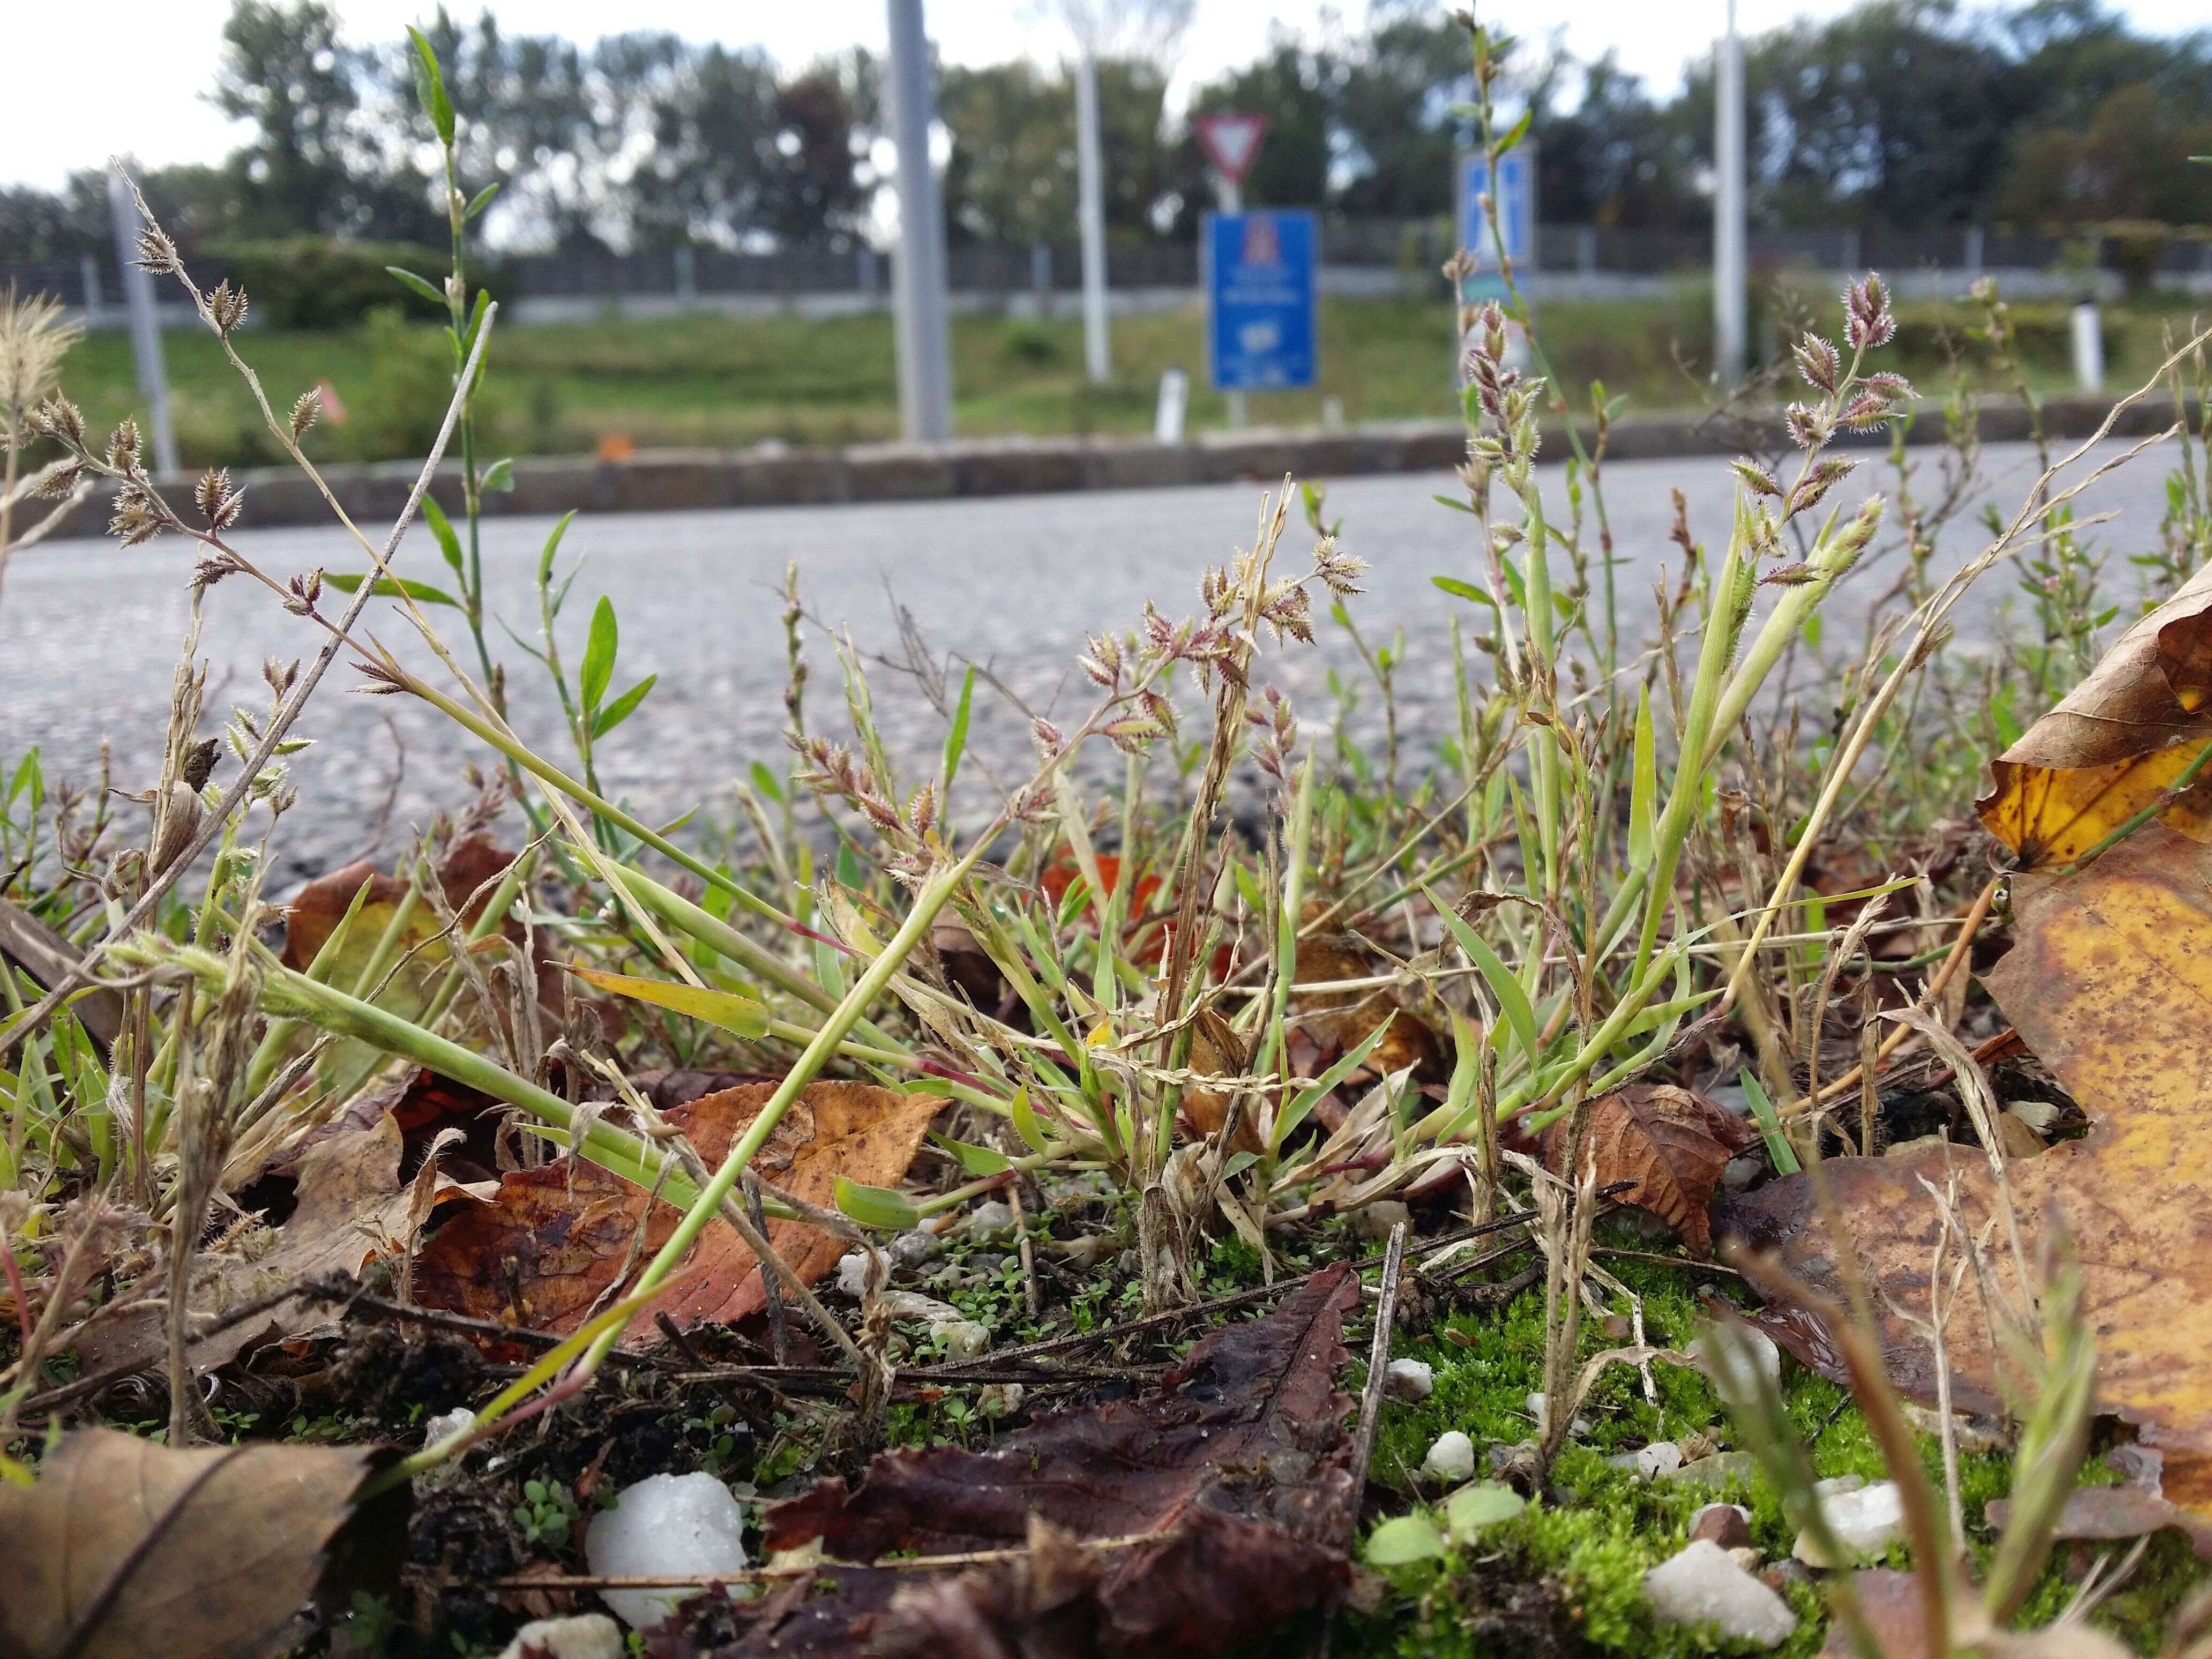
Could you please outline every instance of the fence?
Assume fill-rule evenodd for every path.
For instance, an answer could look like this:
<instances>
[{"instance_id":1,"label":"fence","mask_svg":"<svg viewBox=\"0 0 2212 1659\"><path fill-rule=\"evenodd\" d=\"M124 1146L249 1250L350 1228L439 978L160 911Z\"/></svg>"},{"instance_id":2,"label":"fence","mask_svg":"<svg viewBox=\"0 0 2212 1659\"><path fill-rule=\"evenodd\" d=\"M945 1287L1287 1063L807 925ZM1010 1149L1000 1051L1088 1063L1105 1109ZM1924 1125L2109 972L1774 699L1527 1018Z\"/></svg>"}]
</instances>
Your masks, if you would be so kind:
<instances>
[{"instance_id":1,"label":"fence","mask_svg":"<svg viewBox=\"0 0 2212 1659\"><path fill-rule=\"evenodd\" d=\"M520 321L696 307L743 312L787 308L819 315L888 305L896 254L860 246L737 252L710 249L511 256L496 263L494 281ZM2086 244L2051 237L1990 234L1973 226L1920 234L1844 227L1812 230L1753 230L1748 248L1753 271L1882 270L1911 289L1954 291L1985 270L2002 273L2014 293L2116 288L2117 251L2109 241L2096 247L2093 273ZM1710 268L1708 234L1541 225L1532 275L1542 292L1560 296L1650 295ZM1440 294L1438 270L1452 247L1448 221L1328 219L1323 227L1323 291L1343 295ZM948 280L957 307L1068 310L1081 281L1079 249L1073 243L1023 246L967 243L948 249ZM1118 307L1187 304L1200 276L1194 243L1160 242L1109 246L1107 278ZM0 263L0 286L52 294L95 327L120 323L121 283L112 256L51 262ZM2160 282L2200 289L2212 288L2212 241L2172 237L2152 262ZM204 284L224 276L219 259L193 261Z\"/></svg>"}]
</instances>

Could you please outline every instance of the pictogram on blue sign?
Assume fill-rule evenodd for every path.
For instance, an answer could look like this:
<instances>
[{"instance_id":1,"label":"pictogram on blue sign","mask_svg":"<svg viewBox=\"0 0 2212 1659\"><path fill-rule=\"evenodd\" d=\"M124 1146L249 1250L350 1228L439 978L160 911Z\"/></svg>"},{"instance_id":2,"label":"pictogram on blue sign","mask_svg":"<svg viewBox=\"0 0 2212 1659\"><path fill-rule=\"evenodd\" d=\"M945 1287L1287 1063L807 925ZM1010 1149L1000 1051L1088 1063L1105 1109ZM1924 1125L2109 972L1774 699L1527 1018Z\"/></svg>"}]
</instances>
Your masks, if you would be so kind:
<instances>
[{"instance_id":1,"label":"pictogram on blue sign","mask_svg":"<svg viewBox=\"0 0 2212 1659\"><path fill-rule=\"evenodd\" d=\"M1205 225L1209 364L1212 386L1222 392L1309 388L1317 380L1317 289L1319 232L1317 215L1308 210L1274 210L1209 215Z\"/></svg>"},{"instance_id":2,"label":"pictogram on blue sign","mask_svg":"<svg viewBox=\"0 0 2212 1659\"><path fill-rule=\"evenodd\" d=\"M1524 143L1499 158L1495 199L1500 239L1519 276L1525 276L1534 270L1536 246L1536 159L1533 144ZM1498 253L1480 199L1492 190L1488 158L1481 152L1463 153L1457 159L1455 202L1459 247L1474 253L1481 272L1476 282L1496 277Z\"/></svg>"}]
</instances>

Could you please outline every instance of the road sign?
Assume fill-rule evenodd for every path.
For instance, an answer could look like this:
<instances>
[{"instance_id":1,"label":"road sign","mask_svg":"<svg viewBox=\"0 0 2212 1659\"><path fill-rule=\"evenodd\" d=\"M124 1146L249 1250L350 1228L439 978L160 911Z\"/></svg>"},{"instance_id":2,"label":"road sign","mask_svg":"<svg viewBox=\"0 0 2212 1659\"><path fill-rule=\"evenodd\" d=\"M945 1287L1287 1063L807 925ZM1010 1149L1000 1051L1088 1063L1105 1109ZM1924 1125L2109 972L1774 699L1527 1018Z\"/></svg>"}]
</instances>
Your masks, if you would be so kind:
<instances>
[{"instance_id":1,"label":"road sign","mask_svg":"<svg viewBox=\"0 0 2212 1659\"><path fill-rule=\"evenodd\" d=\"M1318 216L1306 210L1261 210L1207 216L1205 223L1209 366L1213 386L1225 392L1310 387L1317 377Z\"/></svg>"},{"instance_id":2,"label":"road sign","mask_svg":"<svg viewBox=\"0 0 2212 1659\"><path fill-rule=\"evenodd\" d=\"M1230 112L1198 117L1194 124L1198 138L1221 176L1233 187L1240 185L1257 153L1269 125L1265 117Z\"/></svg>"},{"instance_id":3,"label":"road sign","mask_svg":"<svg viewBox=\"0 0 2212 1659\"><path fill-rule=\"evenodd\" d=\"M1518 279L1534 270L1537 225L1536 200L1536 159L1534 144L1525 142L1499 158L1495 199L1498 219L1498 232ZM1474 252L1489 276L1497 272L1497 251L1480 198L1492 191L1487 156L1480 152L1465 152L1457 157L1455 200L1459 248Z\"/></svg>"}]
</instances>

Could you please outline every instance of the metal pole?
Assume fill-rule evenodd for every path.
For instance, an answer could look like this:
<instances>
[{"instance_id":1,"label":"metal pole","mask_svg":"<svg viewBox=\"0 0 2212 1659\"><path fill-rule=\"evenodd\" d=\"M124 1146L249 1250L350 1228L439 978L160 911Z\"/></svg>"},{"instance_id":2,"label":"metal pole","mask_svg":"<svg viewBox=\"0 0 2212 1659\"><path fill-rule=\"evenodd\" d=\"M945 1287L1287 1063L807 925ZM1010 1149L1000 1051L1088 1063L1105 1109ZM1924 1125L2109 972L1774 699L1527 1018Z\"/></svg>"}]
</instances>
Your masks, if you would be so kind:
<instances>
[{"instance_id":1,"label":"metal pole","mask_svg":"<svg viewBox=\"0 0 2212 1659\"><path fill-rule=\"evenodd\" d=\"M891 93L901 240L894 269L900 398L904 431L912 442L943 442L952 436L951 370L947 321L943 218L929 152L934 105L921 0L888 0Z\"/></svg>"},{"instance_id":2,"label":"metal pole","mask_svg":"<svg viewBox=\"0 0 2212 1659\"><path fill-rule=\"evenodd\" d=\"M1095 384L1105 384L1111 377L1108 307L1102 149L1096 58L1087 42L1079 48L1076 76L1079 210L1086 362L1089 379Z\"/></svg>"},{"instance_id":3,"label":"metal pole","mask_svg":"<svg viewBox=\"0 0 2212 1659\"><path fill-rule=\"evenodd\" d=\"M1716 174L1714 270L1717 375L1723 386L1733 387L1742 380L1747 356L1747 304L1745 111L1741 45L1737 33L1735 0L1728 0L1726 33L1716 54Z\"/></svg>"},{"instance_id":4,"label":"metal pole","mask_svg":"<svg viewBox=\"0 0 2212 1659\"><path fill-rule=\"evenodd\" d=\"M1242 213L1241 185L1217 173L1216 180L1218 210L1225 215ZM1225 394L1226 410L1229 426L1235 430L1244 430L1249 423L1249 404L1247 393L1241 390L1231 390Z\"/></svg>"},{"instance_id":5,"label":"metal pole","mask_svg":"<svg viewBox=\"0 0 2212 1659\"><path fill-rule=\"evenodd\" d=\"M156 298L151 275L137 266L140 215L120 172L110 172L107 181L112 223L128 312L139 389L149 405L149 423L157 473L174 474L181 470L172 423L156 308Z\"/></svg>"}]
</instances>

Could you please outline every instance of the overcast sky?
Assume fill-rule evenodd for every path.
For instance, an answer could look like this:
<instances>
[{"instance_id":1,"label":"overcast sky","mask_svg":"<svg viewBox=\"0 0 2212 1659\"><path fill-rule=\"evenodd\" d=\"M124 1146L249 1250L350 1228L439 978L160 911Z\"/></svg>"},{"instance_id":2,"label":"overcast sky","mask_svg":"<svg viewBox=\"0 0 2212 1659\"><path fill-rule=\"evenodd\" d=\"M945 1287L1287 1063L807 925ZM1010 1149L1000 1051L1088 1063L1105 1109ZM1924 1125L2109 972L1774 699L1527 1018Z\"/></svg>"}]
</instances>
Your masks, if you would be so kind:
<instances>
[{"instance_id":1,"label":"overcast sky","mask_svg":"<svg viewBox=\"0 0 2212 1659\"><path fill-rule=\"evenodd\" d=\"M240 136L200 95L213 84L228 0L130 0L87 13L72 7L14 5L7 27L10 61L40 71L13 76L0 99L0 182L58 186L71 169L98 165L111 153L131 153L149 165L221 160ZM506 0L492 7L510 33L554 33L587 41L614 29L670 29L692 39L763 47L792 64L855 43L881 51L886 33L884 0L629 0L611 9L601 0ZM1678 83L1685 58L1704 52L1723 21L1725 0L1539 0L1537 4L1484 10L1524 35L1564 27L1567 46L1582 57L1614 47L1625 65L1664 91ZM1361 27L1367 1L1197 0L1196 20L1182 43L1176 81L1183 88L1257 55L1269 24L1312 39ZM947 61L984 64L1019 53L1054 58L1064 43L1048 0L927 0L927 25ZM405 25L434 11L418 0L333 0L351 40L359 45L397 38ZM1739 0L1740 22L1747 33L1844 9L1844 0ZM2128 0L2121 8L2147 29L2172 32L2203 24L2206 0ZM473 18L477 6L464 3L451 9Z\"/></svg>"}]
</instances>

